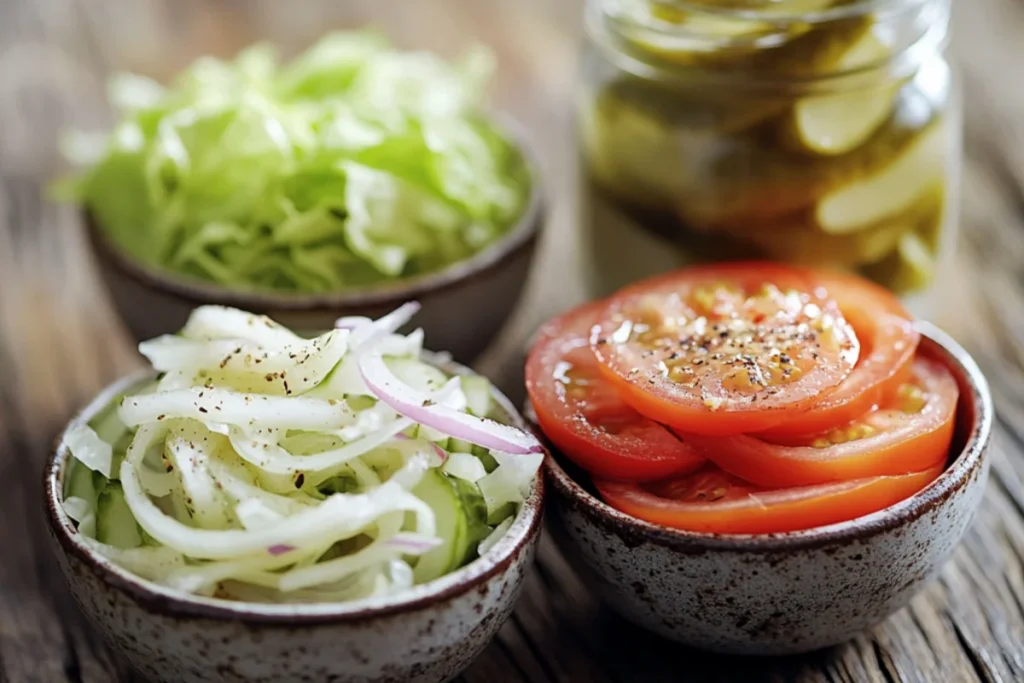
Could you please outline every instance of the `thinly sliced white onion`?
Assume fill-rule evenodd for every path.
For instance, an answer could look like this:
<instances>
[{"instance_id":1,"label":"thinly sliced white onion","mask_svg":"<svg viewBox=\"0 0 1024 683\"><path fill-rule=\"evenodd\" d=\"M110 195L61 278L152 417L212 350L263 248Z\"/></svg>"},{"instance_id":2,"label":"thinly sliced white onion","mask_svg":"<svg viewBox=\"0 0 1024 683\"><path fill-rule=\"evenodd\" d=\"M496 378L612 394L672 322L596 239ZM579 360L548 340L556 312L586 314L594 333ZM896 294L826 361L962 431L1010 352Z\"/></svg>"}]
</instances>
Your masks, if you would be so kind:
<instances>
[{"instance_id":1,"label":"thinly sliced white onion","mask_svg":"<svg viewBox=\"0 0 1024 683\"><path fill-rule=\"evenodd\" d=\"M430 508L396 484L386 482L372 492L364 494L335 494L319 505L286 518L276 525L257 531L196 529L164 514L144 493L133 470L135 464L128 457L121 465L122 484L126 501L141 527L160 543L174 548L191 557L206 559L226 559L264 553L268 547L278 544L288 544L301 547L352 537L384 512L399 509L416 513L420 533L433 535L433 514Z\"/></svg>"},{"instance_id":2,"label":"thinly sliced white onion","mask_svg":"<svg viewBox=\"0 0 1024 683\"><path fill-rule=\"evenodd\" d=\"M168 572L161 582L170 587L190 593L207 592L220 582L233 577L252 575L255 583L261 573L285 567L295 562L295 557L263 556L264 557L212 562L196 566L186 566Z\"/></svg>"},{"instance_id":3,"label":"thinly sliced white onion","mask_svg":"<svg viewBox=\"0 0 1024 683\"><path fill-rule=\"evenodd\" d=\"M281 495L267 491L255 485L256 477L246 468L240 464L234 464L223 458L210 461L210 467L215 479L225 494L233 500L236 506L246 501L254 500L283 517L295 514L319 503L312 498L297 492L291 495Z\"/></svg>"},{"instance_id":4,"label":"thinly sliced white onion","mask_svg":"<svg viewBox=\"0 0 1024 683\"><path fill-rule=\"evenodd\" d=\"M236 353L248 348L250 352L259 349L240 340L198 340L188 339L175 335L163 335L156 338L141 342L138 346L139 352L148 359L154 370L161 372L167 372L184 369L195 369L205 367L216 367L223 359L233 357Z\"/></svg>"},{"instance_id":5,"label":"thinly sliced white onion","mask_svg":"<svg viewBox=\"0 0 1024 683\"><path fill-rule=\"evenodd\" d=\"M414 574L412 568L403 559L393 559L388 562L387 566L387 570L390 580L390 593L398 593L411 588L414 582Z\"/></svg>"},{"instance_id":6,"label":"thinly sliced white onion","mask_svg":"<svg viewBox=\"0 0 1024 683\"><path fill-rule=\"evenodd\" d=\"M411 455L403 466L389 478L388 482L394 482L406 490L410 490L416 487L422 479L424 474L429 469L431 459L437 457L431 451L425 450L419 450Z\"/></svg>"},{"instance_id":7,"label":"thinly sliced white onion","mask_svg":"<svg viewBox=\"0 0 1024 683\"><path fill-rule=\"evenodd\" d=\"M337 329L346 329L352 331L365 326L372 324L372 319L362 316L344 316L336 319L334 326Z\"/></svg>"},{"instance_id":8,"label":"thinly sliced white onion","mask_svg":"<svg viewBox=\"0 0 1024 683\"><path fill-rule=\"evenodd\" d=\"M439 538L408 532L400 532L389 537L382 542L386 545L401 550L404 555L419 556L443 544L443 540Z\"/></svg>"},{"instance_id":9,"label":"thinly sliced white onion","mask_svg":"<svg viewBox=\"0 0 1024 683\"><path fill-rule=\"evenodd\" d=\"M253 599L292 602L353 599L405 590L413 584L413 571L405 559L428 552L449 539L438 539L434 509L412 493L429 469L443 467L446 474L478 483L491 512L526 495L541 457L539 443L519 430L468 415L460 377L448 378L417 360L422 349L422 329L405 336L396 332L418 312L413 302L378 320L342 318L337 329L307 341L263 317L220 307L197 308L180 337L164 336L139 346L163 377L120 403L113 423L137 428L117 473L110 470L116 460L109 439L88 431L69 432L73 455L109 475L118 475L129 511L148 538L165 546L124 551L96 544L99 550L129 569L178 590ZM500 466L489 476L476 455L446 452L449 436L494 449ZM95 530L98 512L88 499L71 497L64 504L84 535ZM358 551L346 542L357 538L370 541ZM322 484L335 475L345 479L326 487Z\"/></svg>"},{"instance_id":10,"label":"thinly sliced white onion","mask_svg":"<svg viewBox=\"0 0 1024 683\"><path fill-rule=\"evenodd\" d=\"M146 579L160 581L176 568L184 566L185 558L183 554L175 549L167 547L140 547L128 549L123 549L99 542L91 538L85 538L86 542L93 550L128 570Z\"/></svg>"},{"instance_id":11,"label":"thinly sliced white onion","mask_svg":"<svg viewBox=\"0 0 1024 683\"><path fill-rule=\"evenodd\" d=\"M352 332L351 345L354 350L364 349L377 343L384 337L395 332L410 321L421 308L420 304L414 300L403 304L388 314L374 321L370 325L360 327Z\"/></svg>"},{"instance_id":12,"label":"thinly sliced white onion","mask_svg":"<svg viewBox=\"0 0 1024 683\"><path fill-rule=\"evenodd\" d=\"M128 397L123 400L118 414L126 425L132 426L175 418L184 418L243 426L253 430L272 428L299 429L337 429L354 423L357 417L344 401L333 401L302 397L283 397L236 393L227 389L195 387L187 389Z\"/></svg>"},{"instance_id":13,"label":"thinly sliced white onion","mask_svg":"<svg viewBox=\"0 0 1024 683\"><path fill-rule=\"evenodd\" d=\"M310 340L287 345L277 350L270 350L247 346L237 346L211 365L197 366L203 368L201 375L204 385L231 389L238 392L287 396L304 394L319 385L336 367L348 350L348 331L335 330Z\"/></svg>"},{"instance_id":14,"label":"thinly sliced white onion","mask_svg":"<svg viewBox=\"0 0 1024 683\"><path fill-rule=\"evenodd\" d=\"M63 440L63 444L77 460L91 470L98 472L106 477L110 478L113 455L112 446L100 438L92 428L85 424L78 424L66 431Z\"/></svg>"},{"instance_id":15,"label":"thinly sliced white onion","mask_svg":"<svg viewBox=\"0 0 1024 683\"><path fill-rule=\"evenodd\" d=\"M249 498L238 503L235 508L235 514L239 521L246 530L254 530L272 525L280 522L285 517L258 498ZM271 547L270 554L279 554ZM284 546L290 548L292 546Z\"/></svg>"},{"instance_id":16,"label":"thinly sliced white onion","mask_svg":"<svg viewBox=\"0 0 1024 683\"><path fill-rule=\"evenodd\" d=\"M198 527L206 529L226 529L232 524L225 498L210 472L208 464L215 457L213 436L198 423L192 423L177 424L172 428L165 442L165 454L172 465L180 483L191 518Z\"/></svg>"},{"instance_id":17,"label":"thinly sliced white onion","mask_svg":"<svg viewBox=\"0 0 1024 683\"><path fill-rule=\"evenodd\" d=\"M524 431L483 418L454 410L438 403L429 396L400 383L391 373L380 355L372 353L360 356L359 365L364 381L376 397L404 416L450 436L481 446L514 454L542 453L543 449L536 438Z\"/></svg>"},{"instance_id":18,"label":"thinly sliced white onion","mask_svg":"<svg viewBox=\"0 0 1024 683\"><path fill-rule=\"evenodd\" d=\"M181 370L174 370L164 374L160 379L156 387L156 392L168 392L170 391L189 388L193 386L194 373Z\"/></svg>"},{"instance_id":19,"label":"thinly sliced white onion","mask_svg":"<svg viewBox=\"0 0 1024 683\"><path fill-rule=\"evenodd\" d=\"M247 341L269 349L279 349L290 344L301 343L304 339L267 317L224 306L209 305L199 307L193 311L180 335L188 339L209 340L234 339Z\"/></svg>"},{"instance_id":20,"label":"thinly sliced white onion","mask_svg":"<svg viewBox=\"0 0 1024 683\"><path fill-rule=\"evenodd\" d=\"M443 469L446 474L474 483L478 481L487 475L486 469L480 459L472 454L455 452L450 454L444 464Z\"/></svg>"},{"instance_id":21,"label":"thinly sliced white onion","mask_svg":"<svg viewBox=\"0 0 1024 683\"><path fill-rule=\"evenodd\" d=\"M277 588L282 591L291 591L339 581L361 570L396 559L403 555L418 555L428 551L437 545L440 541L427 536L412 534L398 534L390 538L376 542L353 554L318 563L309 567L294 570L280 576Z\"/></svg>"},{"instance_id":22,"label":"thinly sliced white onion","mask_svg":"<svg viewBox=\"0 0 1024 683\"><path fill-rule=\"evenodd\" d=\"M397 434L412 426L413 422L405 418L401 418L364 437L340 448L312 455L296 456L271 441L260 440L233 426L228 427L228 434L232 446L242 459L269 474L291 477L301 472L316 484L334 475L339 467L360 456L386 443Z\"/></svg>"}]
</instances>

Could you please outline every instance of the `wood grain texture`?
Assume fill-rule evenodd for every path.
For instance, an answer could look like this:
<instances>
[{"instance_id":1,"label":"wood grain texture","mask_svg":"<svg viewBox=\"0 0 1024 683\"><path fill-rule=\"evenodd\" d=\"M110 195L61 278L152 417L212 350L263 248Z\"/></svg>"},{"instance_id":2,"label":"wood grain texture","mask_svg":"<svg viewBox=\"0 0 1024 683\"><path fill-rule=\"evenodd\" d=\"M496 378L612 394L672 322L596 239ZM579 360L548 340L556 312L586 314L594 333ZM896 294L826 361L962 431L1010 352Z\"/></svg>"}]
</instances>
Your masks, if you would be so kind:
<instances>
[{"instance_id":1,"label":"wood grain texture","mask_svg":"<svg viewBox=\"0 0 1024 683\"><path fill-rule=\"evenodd\" d=\"M139 363L98 286L73 210L46 201L46 183L62 171L57 145L60 130L69 125L98 130L110 120L103 99L103 80L112 69L132 69L165 78L201 53L228 55L256 38L272 38L293 54L328 29L379 23L402 45L453 54L477 39L495 46L501 67L494 100L525 124L537 145L553 206L539 261L522 309L478 368L515 388L523 340L543 319L582 300L573 226L576 173L571 110L582 0L368 0L290 3L275 0L0 0L0 476L4 486L0 501L0 682L101 682L134 680L77 614L43 541L39 471L55 433L75 409L106 383ZM590 681L788 681L803 683L1024 682L1024 188L1024 91L1010 66L1024 64L1024 5L1018 0L977 0L957 6L955 52L962 66L967 100L962 237L939 320L975 353L991 380L999 411L996 460L986 502L971 532L941 576L907 608L873 631L843 646L805 657L765 660L717 657L681 649L623 623L589 596L554 547L546 541L515 614L494 642L460 679L464 683Z\"/></svg>"}]
</instances>

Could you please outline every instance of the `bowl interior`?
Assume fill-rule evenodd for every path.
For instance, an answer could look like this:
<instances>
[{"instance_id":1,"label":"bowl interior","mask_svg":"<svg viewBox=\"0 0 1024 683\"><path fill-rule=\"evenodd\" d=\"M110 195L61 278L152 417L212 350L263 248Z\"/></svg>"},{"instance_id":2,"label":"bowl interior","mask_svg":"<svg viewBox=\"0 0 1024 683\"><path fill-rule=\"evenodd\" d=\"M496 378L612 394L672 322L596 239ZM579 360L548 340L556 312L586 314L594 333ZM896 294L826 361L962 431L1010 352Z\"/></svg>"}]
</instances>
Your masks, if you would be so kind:
<instances>
[{"instance_id":1,"label":"bowl interior","mask_svg":"<svg viewBox=\"0 0 1024 683\"><path fill-rule=\"evenodd\" d=\"M155 608L180 614L212 618L275 622L299 620L303 622L360 620L428 606L443 599L463 593L507 569L516 555L538 532L542 517L543 475L539 472L527 497L508 531L489 551L458 570L432 581L391 596L372 597L348 602L281 604L243 602L182 593L141 578L93 551L84 541L62 507L64 480L70 455L61 438L46 464L44 487L46 513L51 533L65 552L76 556L87 564L111 586L130 593L137 601ZM67 428L87 422L118 396L152 378L153 374L147 369L122 378L105 389L71 420ZM507 418L510 423L525 428L525 422L504 395L493 388L493 397L497 406L497 418ZM471 374L469 370L439 355L425 353L428 361L453 374Z\"/></svg>"},{"instance_id":2,"label":"bowl interior","mask_svg":"<svg viewBox=\"0 0 1024 683\"><path fill-rule=\"evenodd\" d=\"M890 507L855 519L800 531L766 534L720 534L679 530L660 526L633 517L617 510L601 500L587 472L552 447L545 465L551 481L559 493L596 516L616 526L675 547L724 547L762 551L794 547L811 546L858 536L870 530L890 527L937 505L968 475L983 455L991 436L993 409L987 381L969 354L946 334L930 323L917 322L922 335L920 351L946 365L956 378L960 390L954 435L946 468L937 478L916 494ZM532 409L527 409L527 417L532 421Z\"/></svg>"},{"instance_id":3,"label":"bowl interior","mask_svg":"<svg viewBox=\"0 0 1024 683\"><path fill-rule=\"evenodd\" d=\"M543 190L539 164L526 135L511 118L499 115L490 120L518 153L521 166L517 171L527 178L528 194L518 219L499 238L483 249L438 271L371 286L329 292L301 293L234 289L181 274L142 262L123 249L110 238L87 208L83 210L85 224L91 242L101 257L109 261L122 272L153 287L166 291L194 304L215 303L257 312L272 310L284 311L337 310L357 311L397 305L411 299L420 299L489 270L530 244L537 238L543 219Z\"/></svg>"}]
</instances>

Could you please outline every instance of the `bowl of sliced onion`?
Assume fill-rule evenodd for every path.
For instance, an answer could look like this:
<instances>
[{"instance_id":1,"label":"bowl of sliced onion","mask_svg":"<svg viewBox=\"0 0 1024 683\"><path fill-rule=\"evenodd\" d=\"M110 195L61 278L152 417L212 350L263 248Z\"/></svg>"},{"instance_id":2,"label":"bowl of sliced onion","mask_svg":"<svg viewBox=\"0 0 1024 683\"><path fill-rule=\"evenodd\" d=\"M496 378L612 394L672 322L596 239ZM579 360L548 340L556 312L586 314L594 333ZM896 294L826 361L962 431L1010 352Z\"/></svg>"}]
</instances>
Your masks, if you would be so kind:
<instances>
[{"instance_id":1,"label":"bowl of sliced onion","mask_svg":"<svg viewBox=\"0 0 1024 683\"><path fill-rule=\"evenodd\" d=\"M483 378L422 347L423 333L396 334L417 310L408 303L377 320L345 317L328 333L308 340L263 316L213 305L196 309L181 331L139 344L151 367L113 383L70 421L45 469L45 504L53 546L74 597L108 642L145 676L156 681L292 680L441 681L456 675L483 648L509 614L533 556L540 529L543 449L506 399Z\"/></svg>"}]
</instances>

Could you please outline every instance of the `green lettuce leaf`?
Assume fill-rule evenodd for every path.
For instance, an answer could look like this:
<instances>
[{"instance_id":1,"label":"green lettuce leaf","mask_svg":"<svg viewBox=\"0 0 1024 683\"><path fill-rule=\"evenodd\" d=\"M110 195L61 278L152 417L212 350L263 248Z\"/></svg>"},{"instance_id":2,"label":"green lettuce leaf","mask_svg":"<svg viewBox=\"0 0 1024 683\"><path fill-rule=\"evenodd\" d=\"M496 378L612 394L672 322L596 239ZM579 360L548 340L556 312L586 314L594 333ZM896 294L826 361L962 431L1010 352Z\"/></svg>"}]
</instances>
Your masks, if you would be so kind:
<instances>
[{"instance_id":1,"label":"green lettuce leaf","mask_svg":"<svg viewBox=\"0 0 1024 683\"><path fill-rule=\"evenodd\" d=\"M149 264L233 288L315 292L364 287L439 270L486 247L504 233L522 212L530 181L521 156L484 115L485 90L493 71L493 58L486 50L474 50L451 64L429 53L397 51L377 32L332 33L289 63L281 65L276 50L267 44L250 47L230 61L204 57L194 63L166 87L140 75L117 75L109 85L109 99L121 119L108 136L72 134L62 144L67 158L86 168L76 180L59 184L59 196L85 205L114 242L129 254Z\"/></svg>"}]
</instances>

